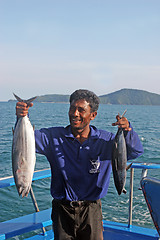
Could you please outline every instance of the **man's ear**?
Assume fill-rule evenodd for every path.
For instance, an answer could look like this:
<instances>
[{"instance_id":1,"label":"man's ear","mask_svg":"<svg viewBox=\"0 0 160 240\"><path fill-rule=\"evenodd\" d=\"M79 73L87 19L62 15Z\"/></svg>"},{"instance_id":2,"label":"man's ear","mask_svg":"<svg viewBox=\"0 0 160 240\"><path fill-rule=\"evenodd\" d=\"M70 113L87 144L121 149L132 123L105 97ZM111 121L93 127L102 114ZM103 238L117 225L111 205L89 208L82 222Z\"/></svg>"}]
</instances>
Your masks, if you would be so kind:
<instances>
[{"instance_id":1,"label":"man's ear","mask_svg":"<svg viewBox=\"0 0 160 240\"><path fill-rule=\"evenodd\" d=\"M91 114L91 120L94 120L97 115L97 111L93 112Z\"/></svg>"}]
</instances>

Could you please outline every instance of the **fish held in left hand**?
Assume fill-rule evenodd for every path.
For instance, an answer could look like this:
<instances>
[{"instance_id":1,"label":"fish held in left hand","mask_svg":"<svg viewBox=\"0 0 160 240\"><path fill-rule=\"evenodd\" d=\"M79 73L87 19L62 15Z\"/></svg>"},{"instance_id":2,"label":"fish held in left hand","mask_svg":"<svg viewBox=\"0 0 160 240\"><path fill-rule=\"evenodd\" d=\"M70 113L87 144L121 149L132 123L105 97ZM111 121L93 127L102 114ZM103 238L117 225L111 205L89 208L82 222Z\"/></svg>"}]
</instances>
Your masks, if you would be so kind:
<instances>
[{"instance_id":1,"label":"fish held in left hand","mask_svg":"<svg viewBox=\"0 0 160 240\"><path fill-rule=\"evenodd\" d=\"M112 167L113 175L115 186L119 195L123 192L124 193L126 193L125 187L126 177L126 173L127 155L126 144L123 131L121 128L119 128L116 135L115 140L113 147L112 158Z\"/></svg>"},{"instance_id":2,"label":"fish held in left hand","mask_svg":"<svg viewBox=\"0 0 160 240\"><path fill-rule=\"evenodd\" d=\"M19 195L22 195L22 197L27 196L30 190L35 166L36 159L35 148L35 139L33 126L32 126L28 116L24 116L26 117L19 117L16 126L14 130L12 146L12 169L15 182ZM28 100L23 100L14 94L14 95L19 102L24 102L27 104L31 103L36 97L33 98Z\"/></svg>"},{"instance_id":3,"label":"fish held in left hand","mask_svg":"<svg viewBox=\"0 0 160 240\"><path fill-rule=\"evenodd\" d=\"M124 193L126 193L125 187L126 179L126 175L127 157L127 152L126 143L125 141L124 132L122 128L118 128L117 134L116 134L114 143L112 151L112 167L113 175L115 186L119 195L123 192ZM121 117L119 114L119 117L122 118L126 112L126 110Z\"/></svg>"}]
</instances>

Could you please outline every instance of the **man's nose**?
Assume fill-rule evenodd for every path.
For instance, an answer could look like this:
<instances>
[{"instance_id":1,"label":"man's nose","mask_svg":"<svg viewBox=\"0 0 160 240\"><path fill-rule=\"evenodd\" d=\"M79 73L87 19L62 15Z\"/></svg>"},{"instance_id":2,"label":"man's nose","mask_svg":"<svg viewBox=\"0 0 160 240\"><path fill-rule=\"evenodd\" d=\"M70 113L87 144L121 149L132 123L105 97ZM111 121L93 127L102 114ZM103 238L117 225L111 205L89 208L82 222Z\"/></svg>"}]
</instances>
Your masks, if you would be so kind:
<instances>
[{"instance_id":1,"label":"man's nose","mask_svg":"<svg viewBox=\"0 0 160 240\"><path fill-rule=\"evenodd\" d=\"M79 114L79 112L77 108L76 108L73 114L75 115L73 116L78 116Z\"/></svg>"}]
</instances>

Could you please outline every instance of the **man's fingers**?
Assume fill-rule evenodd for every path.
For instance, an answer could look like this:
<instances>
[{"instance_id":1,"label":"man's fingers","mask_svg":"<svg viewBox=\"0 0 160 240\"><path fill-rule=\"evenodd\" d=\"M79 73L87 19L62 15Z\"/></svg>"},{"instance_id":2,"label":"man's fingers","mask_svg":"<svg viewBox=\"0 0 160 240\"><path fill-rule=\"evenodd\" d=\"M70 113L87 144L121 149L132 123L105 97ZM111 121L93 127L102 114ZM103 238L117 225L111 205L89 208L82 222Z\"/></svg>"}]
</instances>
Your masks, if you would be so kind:
<instances>
[{"instance_id":1,"label":"man's fingers","mask_svg":"<svg viewBox=\"0 0 160 240\"><path fill-rule=\"evenodd\" d=\"M33 105L32 101L31 103L30 103L26 106L31 107L33 106Z\"/></svg>"},{"instance_id":2,"label":"man's fingers","mask_svg":"<svg viewBox=\"0 0 160 240\"><path fill-rule=\"evenodd\" d=\"M126 131L131 131L133 129L129 127L124 129Z\"/></svg>"},{"instance_id":3,"label":"man's fingers","mask_svg":"<svg viewBox=\"0 0 160 240\"><path fill-rule=\"evenodd\" d=\"M127 119L128 118L123 117L121 118L118 116L116 116L117 120L115 123L112 123L112 126L118 126L118 128L121 128L125 130L126 131L131 131L131 128L129 127L129 123Z\"/></svg>"},{"instance_id":4,"label":"man's fingers","mask_svg":"<svg viewBox=\"0 0 160 240\"><path fill-rule=\"evenodd\" d=\"M116 123L112 123L112 126L120 125L117 123L119 122L114 122Z\"/></svg>"},{"instance_id":5,"label":"man's fingers","mask_svg":"<svg viewBox=\"0 0 160 240\"><path fill-rule=\"evenodd\" d=\"M26 103L22 102L18 102L16 105L16 115L19 117L23 117L27 115L28 113L29 107L32 107L33 105L33 103L29 103L28 106Z\"/></svg>"}]
</instances>

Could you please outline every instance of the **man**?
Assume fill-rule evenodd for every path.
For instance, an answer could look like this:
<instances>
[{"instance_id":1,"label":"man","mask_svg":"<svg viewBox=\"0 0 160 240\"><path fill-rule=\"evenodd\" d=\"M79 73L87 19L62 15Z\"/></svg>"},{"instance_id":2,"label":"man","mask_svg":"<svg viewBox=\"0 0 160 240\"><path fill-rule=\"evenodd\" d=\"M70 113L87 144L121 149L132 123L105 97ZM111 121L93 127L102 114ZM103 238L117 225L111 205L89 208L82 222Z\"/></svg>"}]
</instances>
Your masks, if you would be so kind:
<instances>
[{"instance_id":1,"label":"man","mask_svg":"<svg viewBox=\"0 0 160 240\"><path fill-rule=\"evenodd\" d=\"M46 156L50 164L52 176L51 179L51 194L53 198L52 207L52 217L55 240L103 240L102 216L101 203L100 199L106 195L109 184L111 169L111 164L112 148L115 136L114 134L103 130L99 130L95 127L90 125L90 121L95 119L99 104L99 98L93 92L86 90L76 90L70 97L70 102L69 115L70 125L66 127L58 127L46 128L35 131L36 147L36 152ZM124 129L128 155L128 159L135 159L143 153L143 148L137 134L136 134L128 121L124 116L121 120L117 115L117 122L111 125L120 127ZM18 101L16 108L16 113L18 117L25 116L28 112L29 107L33 106L33 103L28 106L24 103Z\"/></svg>"}]
</instances>

